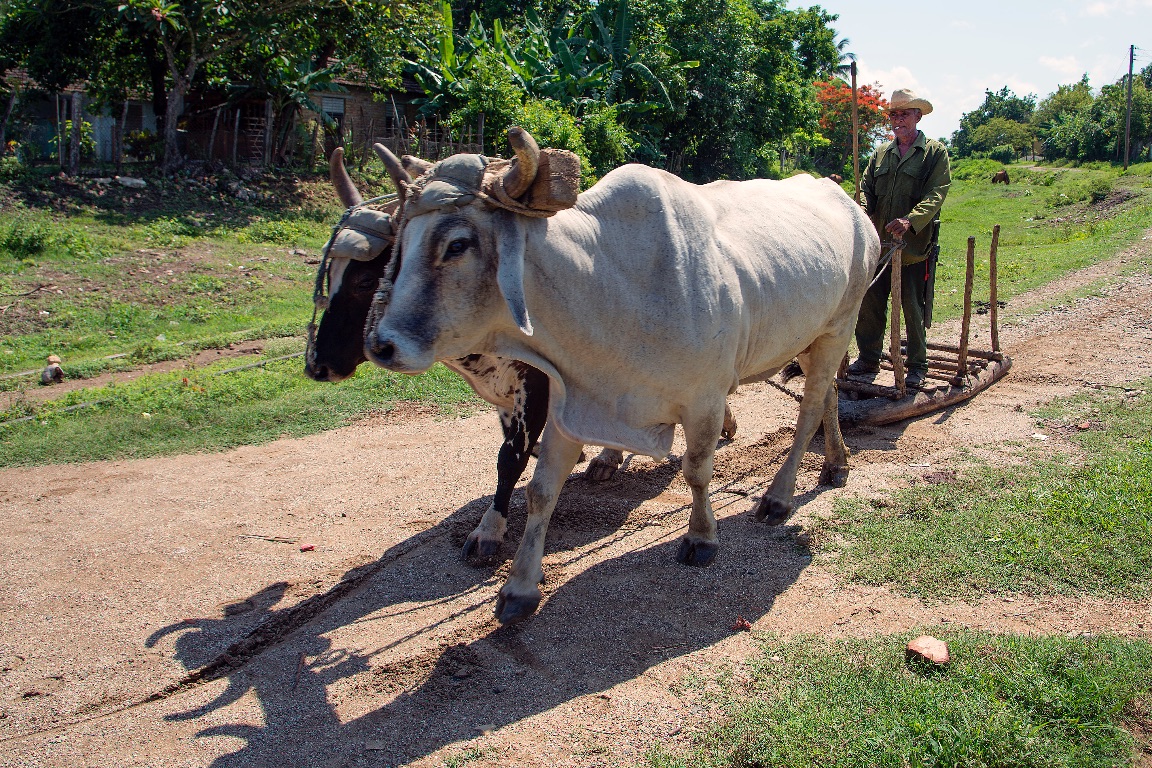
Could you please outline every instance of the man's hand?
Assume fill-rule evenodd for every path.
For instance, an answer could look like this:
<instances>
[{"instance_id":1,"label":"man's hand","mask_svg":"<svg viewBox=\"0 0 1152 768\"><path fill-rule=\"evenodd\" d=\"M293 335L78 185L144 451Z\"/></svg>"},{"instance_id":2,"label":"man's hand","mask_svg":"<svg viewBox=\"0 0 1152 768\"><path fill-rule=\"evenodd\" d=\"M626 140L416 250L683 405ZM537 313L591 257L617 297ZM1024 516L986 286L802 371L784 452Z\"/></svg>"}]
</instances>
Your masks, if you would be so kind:
<instances>
[{"instance_id":1,"label":"man's hand","mask_svg":"<svg viewBox=\"0 0 1152 768\"><path fill-rule=\"evenodd\" d=\"M888 233L897 236L901 236L911 228L910 220L906 218L896 218L887 224L885 228Z\"/></svg>"}]
</instances>

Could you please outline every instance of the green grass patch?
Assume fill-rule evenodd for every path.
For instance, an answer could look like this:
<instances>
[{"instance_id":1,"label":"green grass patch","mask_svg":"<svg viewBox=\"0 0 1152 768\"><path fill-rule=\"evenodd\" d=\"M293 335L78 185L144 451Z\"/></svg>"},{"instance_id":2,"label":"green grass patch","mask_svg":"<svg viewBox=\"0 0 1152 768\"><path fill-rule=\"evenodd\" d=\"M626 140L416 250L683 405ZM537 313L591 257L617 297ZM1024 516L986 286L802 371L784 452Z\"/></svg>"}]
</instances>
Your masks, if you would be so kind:
<instances>
[{"instance_id":1,"label":"green grass patch","mask_svg":"<svg viewBox=\"0 0 1152 768\"><path fill-rule=\"evenodd\" d=\"M936 286L935 318L942 319L961 316L968 236L976 237L974 299L987 299L991 237L995 224L1001 226L998 249L998 297L1003 301L1047 283L1066 273L1112 257L1130 243L1139 241L1152 225L1152 164L1130 167L1126 174L1118 167L1030 169L1020 165L1007 166L1012 182L1008 185L991 185L990 175L1004 165L987 160L956 161L953 166L954 180L942 210L941 253Z\"/></svg>"},{"instance_id":2,"label":"green grass patch","mask_svg":"<svg viewBox=\"0 0 1152 768\"><path fill-rule=\"evenodd\" d=\"M965 596L988 590L1039 593L1089 593L1140 598L1152 593L1152 397L1147 391L1152 382L1145 382L1142 396L1082 397L1059 402L1042 414L1047 432L1068 434L1080 449L1075 455L1034 460L1020 466L976 466L953 482L913 486L887 499L870 502L854 498L840 503L833 518L816 521L814 534L839 552L832 563L847 578L871 584L888 584L931 600Z\"/></svg>"},{"instance_id":3,"label":"green grass patch","mask_svg":"<svg viewBox=\"0 0 1152 768\"><path fill-rule=\"evenodd\" d=\"M935 633L949 644L952 660L944 671L926 670L905 664L903 650L910 636L838 641L807 637L787 642L767 640L750 666L748 682L721 681L719 724L695 737L691 747L677 754L658 746L648 758L655 768L763 768L953 766L997 768L1055 766L1091 768L1130 764L1137 743L1126 728L1148 729L1147 699L1152 688L1152 647L1147 642L1105 637L1081 638L1030 638L970 632Z\"/></svg>"},{"instance_id":4,"label":"green grass patch","mask_svg":"<svg viewBox=\"0 0 1152 768\"><path fill-rule=\"evenodd\" d=\"M362 366L354 377L338 385L313 382L303 375L303 358L297 357L228 373L220 372L259 361L254 358L231 359L214 366L147 376L126 383L74 391L57 400L39 403L18 400L1 415L0 466L18 466L205 452L267 442L285 436L301 436L342 426L371 414L386 412L405 400L434 404L450 412L480 403L462 379L439 365L419 378L396 374L371 366ZM269 346L269 357L290 353L283 347Z\"/></svg>"}]
</instances>

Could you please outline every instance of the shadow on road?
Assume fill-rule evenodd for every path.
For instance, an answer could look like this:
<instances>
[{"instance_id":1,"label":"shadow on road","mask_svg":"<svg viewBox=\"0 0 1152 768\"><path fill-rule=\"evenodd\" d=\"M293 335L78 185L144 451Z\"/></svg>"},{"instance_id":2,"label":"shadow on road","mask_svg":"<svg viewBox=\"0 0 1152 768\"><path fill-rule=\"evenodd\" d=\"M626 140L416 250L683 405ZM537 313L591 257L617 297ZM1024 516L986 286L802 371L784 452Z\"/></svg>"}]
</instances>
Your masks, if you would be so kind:
<instances>
[{"instance_id":1,"label":"shadow on road","mask_svg":"<svg viewBox=\"0 0 1152 768\"><path fill-rule=\"evenodd\" d=\"M345 765L367 754L373 764L396 765L424 756L446 745L512 723L632 679L665 660L708 647L733 634L737 615L754 622L770 610L777 596L796 580L811 557L792 527L767 528L724 507L749 504L747 498L712 491L720 522L721 551L713 567L695 570L675 563L675 551L688 515L686 505L650 521L633 514L644 502L665 493L680 469L675 461L626 470L605 485L593 485L573 475L564 489L549 534L546 598L537 615L517 626L501 627L491 617L492 595L504 577L460 563L457 551L488 500L466 504L432 529L390 549L375 563L354 571L355 586L303 610L299 605L276 609L268 601L283 589L276 584L248 599L265 611L260 627L273 627L261 645L249 647L251 661L221 668L229 686L215 701L168 718L191 721L230 705L250 691L257 695L266 725L216 725L197 734L241 737L246 746L215 761L215 768L298 765ZM176 656L190 669L205 663L204 641L211 645L229 621L227 617L182 622L157 631L148 642L185 630L175 641ZM581 561L645 528L648 545L585 568ZM511 555L523 524L523 493L517 492L505 555ZM412 612L432 612L428 620L412 620Z\"/></svg>"}]
</instances>

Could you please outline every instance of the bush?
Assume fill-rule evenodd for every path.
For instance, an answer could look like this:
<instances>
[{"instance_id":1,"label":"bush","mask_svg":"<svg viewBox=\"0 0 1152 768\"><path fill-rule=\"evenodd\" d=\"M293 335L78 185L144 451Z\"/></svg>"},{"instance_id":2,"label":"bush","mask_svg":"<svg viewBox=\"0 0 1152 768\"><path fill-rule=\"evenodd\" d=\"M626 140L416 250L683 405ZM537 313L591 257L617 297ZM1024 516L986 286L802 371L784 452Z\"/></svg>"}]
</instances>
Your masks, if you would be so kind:
<instances>
[{"instance_id":1,"label":"bush","mask_svg":"<svg viewBox=\"0 0 1152 768\"><path fill-rule=\"evenodd\" d=\"M1016 154L1014 148L1008 145L1000 145L993 148L989 154L990 159L1003 164L1011 164L1016 158Z\"/></svg>"},{"instance_id":2,"label":"bush","mask_svg":"<svg viewBox=\"0 0 1152 768\"><path fill-rule=\"evenodd\" d=\"M53 237L50 228L42 222L17 219L4 229L0 231L0 249L10 255L19 259L32 257L41 254L53 243Z\"/></svg>"},{"instance_id":3,"label":"bush","mask_svg":"<svg viewBox=\"0 0 1152 768\"><path fill-rule=\"evenodd\" d=\"M308 239L312 233L311 229L303 223L291 221L257 220L236 234L238 240L242 243L271 243L281 245L296 245Z\"/></svg>"},{"instance_id":4,"label":"bush","mask_svg":"<svg viewBox=\"0 0 1152 768\"><path fill-rule=\"evenodd\" d=\"M16 180L22 178L26 172L27 168L20 160L18 156L13 153L0 158L0 180L9 181Z\"/></svg>"},{"instance_id":5,"label":"bush","mask_svg":"<svg viewBox=\"0 0 1152 768\"><path fill-rule=\"evenodd\" d=\"M565 149L573 152L581 158L581 179L582 187L587 188L596 182L596 175L581 128L576 119L556 102L548 100L528 100L521 109L518 123L534 137L541 148Z\"/></svg>"},{"instance_id":6,"label":"bush","mask_svg":"<svg viewBox=\"0 0 1152 768\"><path fill-rule=\"evenodd\" d=\"M147 130L129 131L123 139L124 147L128 154L140 161L147 161L154 160L162 143L161 138L151 131Z\"/></svg>"},{"instance_id":7,"label":"bush","mask_svg":"<svg viewBox=\"0 0 1152 768\"><path fill-rule=\"evenodd\" d=\"M1087 190L1088 196L1092 203L1099 203L1108 197L1112 191L1112 183L1109 179L1100 178L1092 180L1089 184Z\"/></svg>"},{"instance_id":8,"label":"bush","mask_svg":"<svg viewBox=\"0 0 1152 768\"><path fill-rule=\"evenodd\" d=\"M80 128L80 153L82 159L90 160L96 156L96 146L91 122L82 121ZM65 154L70 151L71 142L72 120L65 120L63 138L65 149ZM57 136L53 135L49 140L49 145L53 153L57 153Z\"/></svg>"},{"instance_id":9,"label":"bush","mask_svg":"<svg viewBox=\"0 0 1152 768\"><path fill-rule=\"evenodd\" d=\"M637 144L630 132L620 124L616 105L596 105L588 108L579 120L585 143L589 154L588 158L598 178L614 168L628 162Z\"/></svg>"},{"instance_id":10,"label":"bush","mask_svg":"<svg viewBox=\"0 0 1152 768\"><path fill-rule=\"evenodd\" d=\"M990 179L992 175L1001 169L1002 164L996 161L988 159L957 160L951 167L951 177L957 180Z\"/></svg>"}]
</instances>

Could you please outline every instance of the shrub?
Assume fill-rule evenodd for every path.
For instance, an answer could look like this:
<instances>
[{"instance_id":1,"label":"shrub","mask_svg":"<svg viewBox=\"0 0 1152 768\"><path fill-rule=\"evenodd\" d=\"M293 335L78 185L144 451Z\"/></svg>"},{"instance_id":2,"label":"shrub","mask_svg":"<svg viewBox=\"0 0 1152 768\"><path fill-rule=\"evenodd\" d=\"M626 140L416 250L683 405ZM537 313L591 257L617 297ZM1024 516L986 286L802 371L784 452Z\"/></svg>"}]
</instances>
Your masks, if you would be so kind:
<instances>
[{"instance_id":1,"label":"shrub","mask_svg":"<svg viewBox=\"0 0 1152 768\"><path fill-rule=\"evenodd\" d=\"M195 222L173 217L160 217L146 226L146 235L149 241L156 245L177 248L185 246L189 238L196 237L202 234L202 230Z\"/></svg>"},{"instance_id":2,"label":"shrub","mask_svg":"<svg viewBox=\"0 0 1152 768\"><path fill-rule=\"evenodd\" d=\"M1014 149L1009 145L1000 145L993 148L989 154L990 159L1003 164L1011 164L1016 158L1016 154Z\"/></svg>"},{"instance_id":3,"label":"shrub","mask_svg":"<svg viewBox=\"0 0 1152 768\"><path fill-rule=\"evenodd\" d=\"M281 245L295 245L307 239L311 234L310 228L300 222L269 220L257 220L236 234L238 240L242 243L271 243Z\"/></svg>"},{"instance_id":4,"label":"shrub","mask_svg":"<svg viewBox=\"0 0 1152 768\"><path fill-rule=\"evenodd\" d=\"M596 175L581 128L576 119L556 102L548 100L530 100L522 107L519 117L519 124L533 136L541 148L547 147L572 151L581 158L581 182L584 189L596 182Z\"/></svg>"},{"instance_id":5,"label":"shrub","mask_svg":"<svg viewBox=\"0 0 1152 768\"><path fill-rule=\"evenodd\" d=\"M26 166L22 163L17 155L13 153L0 158L0 180L10 181L22 178L27 170Z\"/></svg>"},{"instance_id":6,"label":"shrub","mask_svg":"<svg viewBox=\"0 0 1152 768\"><path fill-rule=\"evenodd\" d=\"M1088 186L1088 196L1092 203L1099 203L1108 197L1112 191L1112 182L1104 178L1098 178L1091 181Z\"/></svg>"},{"instance_id":7,"label":"shrub","mask_svg":"<svg viewBox=\"0 0 1152 768\"><path fill-rule=\"evenodd\" d=\"M132 156L140 161L154 160L162 143L161 137L151 131L146 130L131 131L126 134L123 141L125 150Z\"/></svg>"},{"instance_id":8,"label":"shrub","mask_svg":"<svg viewBox=\"0 0 1152 768\"><path fill-rule=\"evenodd\" d=\"M95 157L96 151L96 146L91 122L82 121L80 128L80 152L83 159L89 160ZM63 142L65 147L65 153L70 151L71 142L72 120L64 120ZM57 136L53 135L48 142L52 152L57 153Z\"/></svg>"},{"instance_id":9,"label":"shrub","mask_svg":"<svg viewBox=\"0 0 1152 768\"><path fill-rule=\"evenodd\" d=\"M0 231L0 249L14 257L22 259L41 254L52 244L53 238L49 226L42 222L17 219L4 229Z\"/></svg>"},{"instance_id":10,"label":"shrub","mask_svg":"<svg viewBox=\"0 0 1152 768\"><path fill-rule=\"evenodd\" d=\"M617 108L613 105L598 105L587 108L579 121L588 153L588 159L598 177L627 162L630 158L637 143L629 131L619 123Z\"/></svg>"}]
</instances>

